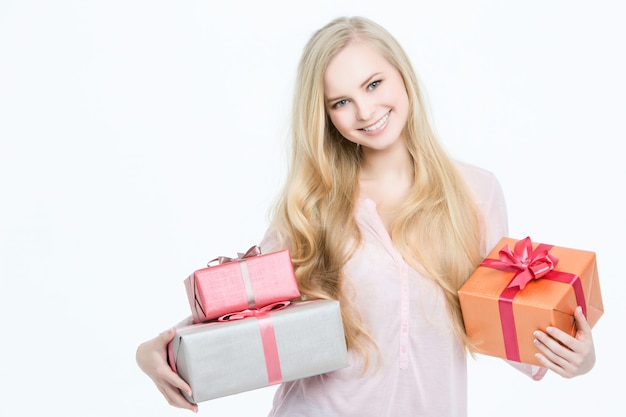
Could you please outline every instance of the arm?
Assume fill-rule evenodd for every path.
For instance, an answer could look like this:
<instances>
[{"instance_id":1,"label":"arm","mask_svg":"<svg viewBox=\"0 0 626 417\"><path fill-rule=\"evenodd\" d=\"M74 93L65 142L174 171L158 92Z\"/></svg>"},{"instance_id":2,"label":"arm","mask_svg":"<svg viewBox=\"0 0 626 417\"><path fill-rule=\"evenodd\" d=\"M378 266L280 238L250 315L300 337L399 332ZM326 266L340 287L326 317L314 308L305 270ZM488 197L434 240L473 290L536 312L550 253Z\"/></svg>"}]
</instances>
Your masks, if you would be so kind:
<instances>
[{"instance_id":1,"label":"arm","mask_svg":"<svg viewBox=\"0 0 626 417\"><path fill-rule=\"evenodd\" d=\"M167 361L167 350L168 344L172 341L176 334L176 329L182 327L193 324L193 318L190 316L180 322L174 327L162 333L154 338L144 342L139 345L136 352L136 361L142 371L151 378L170 405L180 408L188 409L197 413L198 411L198 405L190 402L182 395L181 390L191 396L192 392L190 386L172 370ZM272 249L278 246L278 239L276 233L270 229L266 233L260 246L264 252L268 252Z\"/></svg>"},{"instance_id":2,"label":"arm","mask_svg":"<svg viewBox=\"0 0 626 417\"><path fill-rule=\"evenodd\" d=\"M582 312L582 307L577 307L574 313L577 329L577 333L574 337L554 327L548 327L545 332L537 331L534 334L535 338L534 343L540 351L536 356L540 363L546 368L566 378L570 378L584 374L590 371L595 364L595 350L592 335L591 328Z\"/></svg>"}]
</instances>

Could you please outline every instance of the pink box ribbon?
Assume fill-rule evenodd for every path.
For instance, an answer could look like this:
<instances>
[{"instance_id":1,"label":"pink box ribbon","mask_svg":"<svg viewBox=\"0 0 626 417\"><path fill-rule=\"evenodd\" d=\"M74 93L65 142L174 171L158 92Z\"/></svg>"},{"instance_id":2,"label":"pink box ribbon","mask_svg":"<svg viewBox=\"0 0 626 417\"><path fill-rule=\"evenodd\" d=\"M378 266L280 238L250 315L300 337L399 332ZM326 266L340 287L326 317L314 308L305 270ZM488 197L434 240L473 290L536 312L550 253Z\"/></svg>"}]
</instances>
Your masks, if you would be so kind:
<instances>
[{"instance_id":1,"label":"pink box ribbon","mask_svg":"<svg viewBox=\"0 0 626 417\"><path fill-rule=\"evenodd\" d=\"M533 250L531 238L527 237L516 243L513 252L506 244L499 252L499 260L487 258L479 265L508 272L516 272L507 286L501 293L499 297L499 311L507 359L519 362L520 357L513 311L513 300L518 293L523 290L529 281L539 279L546 279L572 285L577 304L581 306L586 317L586 305L583 288L579 277L574 274L553 270L560 260L548 252L554 245L540 244Z\"/></svg>"},{"instance_id":2,"label":"pink box ribbon","mask_svg":"<svg viewBox=\"0 0 626 417\"><path fill-rule=\"evenodd\" d=\"M244 253L238 253L237 259L224 256L219 256L208 262L207 266L210 267L213 262L217 261L220 265L225 263L234 262L238 262L241 270L241 275L245 289L248 306L251 309L256 308L256 302L248 269L246 262L246 258L261 255L261 249L255 245L250 248Z\"/></svg>"}]
</instances>

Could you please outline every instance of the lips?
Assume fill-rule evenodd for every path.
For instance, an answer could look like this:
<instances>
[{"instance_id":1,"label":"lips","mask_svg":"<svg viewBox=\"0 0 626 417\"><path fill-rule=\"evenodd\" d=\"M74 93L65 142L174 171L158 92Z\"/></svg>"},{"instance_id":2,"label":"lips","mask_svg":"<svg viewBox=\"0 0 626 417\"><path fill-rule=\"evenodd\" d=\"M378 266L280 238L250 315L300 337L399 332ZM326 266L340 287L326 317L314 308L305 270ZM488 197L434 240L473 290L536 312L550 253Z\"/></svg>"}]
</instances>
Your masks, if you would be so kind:
<instances>
[{"instance_id":1,"label":"lips","mask_svg":"<svg viewBox=\"0 0 626 417\"><path fill-rule=\"evenodd\" d=\"M374 124L370 126L360 129L367 132L372 132L377 130L384 126L387 122L390 114L390 112L388 112L380 119Z\"/></svg>"}]
</instances>

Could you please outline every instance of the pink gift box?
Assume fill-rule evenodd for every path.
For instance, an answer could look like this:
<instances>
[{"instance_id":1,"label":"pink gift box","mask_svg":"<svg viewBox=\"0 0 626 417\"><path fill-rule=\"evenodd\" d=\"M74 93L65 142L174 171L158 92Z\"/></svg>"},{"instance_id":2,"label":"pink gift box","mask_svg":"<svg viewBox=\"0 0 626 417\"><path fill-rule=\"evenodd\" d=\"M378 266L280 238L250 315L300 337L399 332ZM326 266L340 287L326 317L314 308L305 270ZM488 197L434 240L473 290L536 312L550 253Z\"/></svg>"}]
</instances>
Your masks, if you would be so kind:
<instances>
[{"instance_id":1,"label":"pink gift box","mask_svg":"<svg viewBox=\"0 0 626 417\"><path fill-rule=\"evenodd\" d=\"M219 257L210 262L208 267L196 271L184 280L186 290L192 313L194 323L204 322L215 319L227 314L250 309L257 309L277 302L290 301L300 297L299 291L289 250L278 251L262 255L258 246L254 246L245 254L239 254L238 258ZM213 261L219 261L219 264L211 266Z\"/></svg>"}]
</instances>

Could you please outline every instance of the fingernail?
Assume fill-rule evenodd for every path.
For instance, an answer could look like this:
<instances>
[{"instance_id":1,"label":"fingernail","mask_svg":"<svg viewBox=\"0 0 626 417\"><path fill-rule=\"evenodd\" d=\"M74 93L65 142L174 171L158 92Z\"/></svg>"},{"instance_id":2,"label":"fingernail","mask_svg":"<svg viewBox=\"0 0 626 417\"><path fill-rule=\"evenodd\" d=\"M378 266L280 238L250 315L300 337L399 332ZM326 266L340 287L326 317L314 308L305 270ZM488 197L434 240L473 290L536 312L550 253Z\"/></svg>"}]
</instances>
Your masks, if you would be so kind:
<instances>
[{"instance_id":1,"label":"fingernail","mask_svg":"<svg viewBox=\"0 0 626 417\"><path fill-rule=\"evenodd\" d=\"M536 337L540 337L541 336L541 332L537 331L536 331L532 334Z\"/></svg>"}]
</instances>

